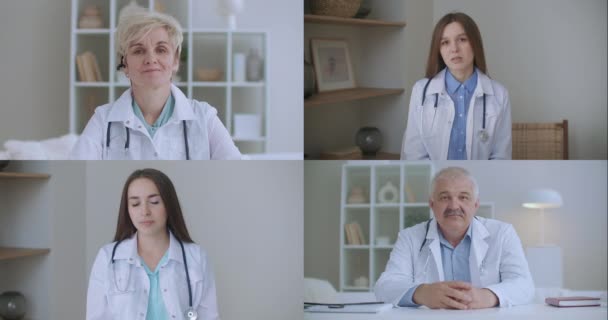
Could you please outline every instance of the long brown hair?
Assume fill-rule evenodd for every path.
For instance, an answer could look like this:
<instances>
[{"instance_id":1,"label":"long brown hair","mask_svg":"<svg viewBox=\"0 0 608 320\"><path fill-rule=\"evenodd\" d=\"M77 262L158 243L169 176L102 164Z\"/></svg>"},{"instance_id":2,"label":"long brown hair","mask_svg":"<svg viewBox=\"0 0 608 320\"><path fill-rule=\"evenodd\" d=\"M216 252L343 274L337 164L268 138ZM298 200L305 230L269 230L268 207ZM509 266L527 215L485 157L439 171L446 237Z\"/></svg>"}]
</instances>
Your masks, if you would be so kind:
<instances>
[{"instance_id":1,"label":"long brown hair","mask_svg":"<svg viewBox=\"0 0 608 320\"><path fill-rule=\"evenodd\" d=\"M454 13L449 13L442 17L437 23L434 30L427 62L426 75L427 78L432 78L438 73L446 67L446 65L440 53L441 40L445 27L452 22L457 22L461 24L469 40L474 56L474 66L481 70L484 74L488 75L486 64L482 40L479 29L473 19L469 16L460 12L452 12Z\"/></svg>"},{"instance_id":2,"label":"long brown hair","mask_svg":"<svg viewBox=\"0 0 608 320\"><path fill-rule=\"evenodd\" d=\"M121 241L130 238L137 231L129 215L128 208L128 188L133 181L140 178L144 178L153 182L157 188L166 210L167 214L167 229L172 232L175 237L182 242L191 243L193 242L186 227L181 208L174 186L169 177L162 172L155 169L147 168L134 171L127 179L123 188L119 210L117 226L114 241Z\"/></svg>"}]
</instances>

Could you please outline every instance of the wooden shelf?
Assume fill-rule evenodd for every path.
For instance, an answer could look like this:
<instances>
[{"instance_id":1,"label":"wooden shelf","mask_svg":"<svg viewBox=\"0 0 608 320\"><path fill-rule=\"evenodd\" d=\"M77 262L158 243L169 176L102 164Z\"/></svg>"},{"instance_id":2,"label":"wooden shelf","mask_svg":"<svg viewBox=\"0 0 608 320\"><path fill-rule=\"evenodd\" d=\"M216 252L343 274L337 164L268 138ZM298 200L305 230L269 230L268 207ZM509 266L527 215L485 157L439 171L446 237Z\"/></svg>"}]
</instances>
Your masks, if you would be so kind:
<instances>
[{"instance_id":1,"label":"wooden shelf","mask_svg":"<svg viewBox=\"0 0 608 320\"><path fill-rule=\"evenodd\" d=\"M371 88L353 88L355 89L350 89L321 93L312 96L305 100L304 103L305 107L318 106L320 105L336 103L352 101L378 97L394 95L399 95L403 93L405 89L393 89Z\"/></svg>"},{"instance_id":2,"label":"wooden shelf","mask_svg":"<svg viewBox=\"0 0 608 320\"><path fill-rule=\"evenodd\" d=\"M394 22L378 20L368 19L344 18L336 17L305 14L304 17L304 22L307 23L323 24L340 25L370 26L371 27L396 27L401 28L406 26L406 22Z\"/></svg>"},{"instance_id":3,"label":"wooden shelf","mask_svg":"<svg viewBox=\"0 0 608 320\"><path fill-rule=\"evenodd\" d=\"M0 261L28 257L42 255L44 255L50 252L50 249L40 249L22 248L18 248L0 247Z\"/></svg>"},{"instance_id":4,"label":"wooden shelf","mask_svg":"<svg viewBox=\"0 0 608 320\"><path fill-rule=\"evenodd\" d=\"M47 174L31 173L11 172L0 172L0 179L49 179L51 175Z\"/></svg>"}]
</instances>

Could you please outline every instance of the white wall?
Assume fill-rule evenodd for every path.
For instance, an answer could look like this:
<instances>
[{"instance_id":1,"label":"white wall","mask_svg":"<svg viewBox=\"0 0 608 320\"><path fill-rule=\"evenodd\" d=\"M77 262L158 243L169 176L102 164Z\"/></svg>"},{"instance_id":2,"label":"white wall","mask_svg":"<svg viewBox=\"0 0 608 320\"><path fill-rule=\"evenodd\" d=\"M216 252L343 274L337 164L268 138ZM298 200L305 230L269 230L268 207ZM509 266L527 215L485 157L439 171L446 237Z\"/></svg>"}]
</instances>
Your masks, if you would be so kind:
<instances>
[{"instance_id":1,"label":"white wall","mask_svg":"<svg viewBox=\"0 0 608 320\"><path fill-rule=\"evenodd\" d=\"M68 60L70 45L69 39L70 25L70 0L45 1L33 0L20 0L18 1L3 1L0 13L0 42L2 46L2 59L0 59L0 121L0 149L4 149L2 144L9 139L41 139L65 134L68 130L69 80L69 64Z\"/></svg>"},{"instance_id":2,"label":"white wall","mask_svg":"<svg viewBox=\"0 0 608 320\"><path fill-rule=\"evenodd\" d=\"M70 23L71 0L44 1L21 0L5 2L0 13L0 41L4 50L0 65L0 95L2 102L0 109L0 148L7 139L42 139L62 135L68 132ZM272 137L268 145L268 152L303 152L302 51L303 26L302 21L302 5L296 2L279 0L247 0L243 11L238 15L238 27L267 30L269 35L268 74L269 85L270 133ZM199 2L200 21L210 21L204 27L224 27L215 10L216 1Z\"/></svg>"},{"instance_id":3,"label":"white wall","mask_svg":"<svg viewBox=\"0 0 608 320\"><path fill-rule=\"evenodd\" d=\"M488 69L492 78L504 84L510 92L513 122L557 122L567 118L569 122L570 159L607 159L607 80L607 2L603 0L512 0L508 1L494 0L434 0L434 21L438 20L446 13L455 10L465 12L476 21L482 34Z\"/></svg>"},{"instance_id":4,"label":"white wall","mask_svg":"<svg viewBox=\"0 0 608 320\"><path fill-rule=\"evenodd\" d=\"M515 161L501 162L479 161L452 161L435 163L436 170L449 165L463 166L472 172L478 181L480 188L480 201L495 203L495 218L513 224L525 246L537 245L538 217L531 209L522 208L521 203L528 190L541 187L553 188L561 193L564 203L563 207L546 211L545 234L546 242L560 246L563 251L564 287L571 289L606 290L608 268L606 247L607 237L607 218L608 206L606 202L607 186L607 161ZM339 207L341 162L305 162L305 207L304 220L305 276L327 278L337 289L339 281Z\"/></svg>"},{"instance_id":5,"label":"white wall","mask_svg":"<svg viewBox=\"0 0 608 320\"><path fill-rule=\"evenodd\" d=\"M193 240L206 249L215 271L219 307L221 319L292 319L301 315L303 262L302 256L303 240L303 175L302 162L297 161L230 162L91 162L87 163L86 193L87 197L86 220L86 270L87 276L100 246L113 241L121 190L125 180L132 171L139 168L152 167L163 171L171 178L177 190L188 227Z\"/></svg>"}]
</instances>

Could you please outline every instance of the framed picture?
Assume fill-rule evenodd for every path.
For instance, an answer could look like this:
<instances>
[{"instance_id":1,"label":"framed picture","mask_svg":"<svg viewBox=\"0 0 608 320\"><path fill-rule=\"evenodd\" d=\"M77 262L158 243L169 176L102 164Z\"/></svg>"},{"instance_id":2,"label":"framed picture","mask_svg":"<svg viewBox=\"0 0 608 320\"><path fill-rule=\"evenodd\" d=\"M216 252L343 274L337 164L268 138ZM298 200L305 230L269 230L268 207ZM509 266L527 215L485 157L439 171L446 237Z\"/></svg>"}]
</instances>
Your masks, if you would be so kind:
<instances>
[{"instance_id":1,"label":"framed picture","mask_svg":"<svg viewBox=\"0 0 608 320\"><path fill-rule=\"evenodd\" d=\"M350 56L348 44L346 40L336 39L317 39L313 38L311 41L311 48L318 92L322 92L352 88L356 87Z\"/></svg>"}]
</instances>

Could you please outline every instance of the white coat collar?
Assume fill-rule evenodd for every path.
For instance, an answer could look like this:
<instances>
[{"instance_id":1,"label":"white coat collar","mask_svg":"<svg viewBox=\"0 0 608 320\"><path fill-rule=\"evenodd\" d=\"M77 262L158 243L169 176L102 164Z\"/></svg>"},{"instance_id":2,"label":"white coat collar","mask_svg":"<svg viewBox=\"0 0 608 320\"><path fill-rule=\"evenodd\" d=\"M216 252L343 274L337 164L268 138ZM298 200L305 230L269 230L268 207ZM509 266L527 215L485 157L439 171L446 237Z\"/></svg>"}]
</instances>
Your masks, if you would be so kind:
<instances>
[{"instance_id":1,"label":"white coat collar","mask_svg":"<svg viewBox=\"0 0 608 320\"><path fill-rule=\"evenodd\" d=\"M445 79L447 68L445 68L442 70L433 77L427 89L426 96L438 93L442 95L447 95L447 90L445 86ZM478 79L476 87L473 95L476 97L481 96L485 93L487 95L494 95L494 91L492 85L491 79L486 75L478 69L476 68Z\"/></svg>"},{"instance_id":2,"label":"white coat collar","mask_svg":"<svg viewBox=\"0 0 608 320\"><path fill-rule=\"evenodd\" d=\"M484 240L490 236L490 235L486 227L477 219L473 217L471 224L472 239L471 240L471 249L475 255L470 255L470 267L473 271L473 265L477 266L476 270L479 270L489 247L488 243ZM432 219L429 228L426 238L429 243L430 241L429 247L433 256L439 277L439 281L445 281L442 263L440 244L440 237L438 231L438 227L436 219ZM472 279L480 277L478 276L472 275Z\"/></svg>"},{"instance_id":3,"label":"white coat collar","mask_svg":"<svg viewBox=\"0 0 608 320\"><path fill-rule=\"evenodd\" d=\"M136 117L132 109L132 89L130 88L122 94L112 105L106 122L121 122L128 127L134 126ZM179 122L183 120L195 120L196 118L189 99L184 95L182 91L173 84L171 84L171 92L175 100L174 110L169 122Z\"/></svg>"},{"instance_id":4,"label":"white coat collar","mask_svg":"<svg viewBox=\"0 0 608 320\"><path fill-rule=\"evenodd\" d=\"M132 237L124 240L120 243L116 249L114 257L115 260L128 260L128 263L134 263L139 264L140 259L137 250L137 231ZM169 232L170 243L168 251L168 260L174 260L183 263L183 259L181 247L179 243L173 234Z\"/></svg>"}]
</instances>

